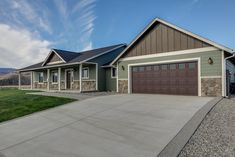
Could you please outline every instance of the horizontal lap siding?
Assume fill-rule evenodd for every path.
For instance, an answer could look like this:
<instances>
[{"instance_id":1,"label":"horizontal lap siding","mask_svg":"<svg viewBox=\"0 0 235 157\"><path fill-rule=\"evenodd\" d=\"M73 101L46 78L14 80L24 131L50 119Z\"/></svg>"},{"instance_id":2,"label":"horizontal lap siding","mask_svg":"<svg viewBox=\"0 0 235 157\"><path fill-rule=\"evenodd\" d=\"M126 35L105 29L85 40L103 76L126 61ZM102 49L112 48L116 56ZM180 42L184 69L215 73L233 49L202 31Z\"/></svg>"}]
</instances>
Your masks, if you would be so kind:
<instances>
[{"instance_id":1,"label":"horizontal lap siding","mask_svg":"<svg viewBox=\"0 0 235 157\"><path fill-rule=\"evenodd\" d=\"M127 79L128 77L128 64L142 63L164 61L171 60L175 60L191 58L200 58L201 60L201 76L222 76L222 55L221 51L217 50L218 51L213 51L197 53L180 55L169 56L161 57L154 57L146 59L142 59L125 61L120 61L118 65L119 67L118 78L121 79ZM213 64L208 64L208 58L212 58L213 60ZM124 66L124 70L123 71L122 66Z\"/></svg>"},{"instance_id":2,"label":"horizontal lap siding","mask_svg":"<svg viewBox=\"0 0 235 157\"><path fill-rule=\"evenodd\" d=\"M208 47L209 45L206 43L190 36L186 34L167 26L163 24L157 24L151 29L136 42L122 57L122 58L127 57L138 56L151 54L168 52L173 51L184 50L198 48Z\"/></svg>"}]
</instances>

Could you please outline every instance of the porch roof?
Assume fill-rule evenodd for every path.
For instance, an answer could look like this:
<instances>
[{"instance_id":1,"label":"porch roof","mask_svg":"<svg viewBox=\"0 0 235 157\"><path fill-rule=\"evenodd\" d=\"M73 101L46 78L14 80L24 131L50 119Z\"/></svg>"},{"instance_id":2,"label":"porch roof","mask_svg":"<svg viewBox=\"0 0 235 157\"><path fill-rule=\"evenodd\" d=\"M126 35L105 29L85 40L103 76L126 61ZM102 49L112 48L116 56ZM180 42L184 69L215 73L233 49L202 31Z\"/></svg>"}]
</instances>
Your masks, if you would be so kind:
<instances>
[{"instance_id":1,"label":"porch roof","mask_svg":"<svg viewBox=\"0 0 235 157\"><path fill-rule=\"evenodd\" d=\"M99 56L106 53L111 52L111 51L121 47L121 46L125 46L125 44L117 44L119 45L114 45L91 50L79 52L74 52L62 50L56 49L52 49L52 51L54 51L66 62L50 65L43 65L43 64L45 61L40 62L18 70L19 71L27 71L39 69L53 68L54 67L70 65L83 63L86 62L90 62L88 61Z\"/></svg>"}]
</instances>

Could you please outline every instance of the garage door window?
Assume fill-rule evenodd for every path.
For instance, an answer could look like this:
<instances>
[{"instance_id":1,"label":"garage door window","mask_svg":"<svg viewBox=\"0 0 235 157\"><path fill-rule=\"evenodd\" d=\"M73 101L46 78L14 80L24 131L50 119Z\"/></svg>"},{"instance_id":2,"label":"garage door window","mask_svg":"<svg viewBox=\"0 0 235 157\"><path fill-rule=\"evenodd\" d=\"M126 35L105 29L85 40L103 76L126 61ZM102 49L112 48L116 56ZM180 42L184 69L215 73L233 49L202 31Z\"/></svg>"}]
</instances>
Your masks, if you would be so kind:
<instances>
[{"instance_id":1,"label":"garage door window","mask_svg":"<svg viewBox=\"0 0 235 157\"><path fill-rule=\"evenodd\" d=\"M189 63L189 69L195 69L196 68L196 64L194 63Z\"/></svg>"},{"instance_id":2,"label":"garage door window","mask_svg":"<svg viewBox=\"0 0 235 157\"><path fill-rule=\"evenodd\" d=\"M144 71L144 67L139 67L139 72L143 72Z\"/></svg>"},{"instance_id":3,"label":"garage door window","mask_svg":"<svg viewBox=\"0 0 235 157\"><path fill-rule=\"evenodd\" d=\"M171 70L175 70L176 68L176 64L170 64L170 68Z\"/></svg>"},{"instance_id":4,"label":"garage door window","mask_svg":"<svg viewBox=\"0 0 235 157\"><path fill-rule=\"evenodd\" d=\"M155 65L154 67L154 71L160 70L159 69L159 65Z\"/></svg>"},{"instance_id":5,"label":"garage door window","mask_svg":"<svg viewBox=\"0 0 235 157\"><path fill-rule=\"evenodd\" d=\"M146 69L147 71L151 71L151 66L147 66Z\"/></svg>"},{"instance_id":6,"label":"garage door window","mask_svg":"<svg viewBox=\"0 0 235 157\"><path fill-rule=\"evenodd\" d=\"M138 71L138 67L133 67L133 72L137 72Z\"/></svg>"},{"instance_id":7,"label":"garage door window","mask_svg":"<svg viewBox=\"0 0 235 157\"><path fill-rule=\"evenodd\" d=\"M180 70L184 70L185 68L185 64L179 64L179 68Z\"/></svg>"},{"instance_id":8,"label":"garage door window","mask_svg":"<svg viewBox=\"0 0 235 157\"><path fill-rule=\"evenodd\" d=\"M167 70L167 65L162 65L161 68L163 70Z\"/></svg>"}]
</instances>

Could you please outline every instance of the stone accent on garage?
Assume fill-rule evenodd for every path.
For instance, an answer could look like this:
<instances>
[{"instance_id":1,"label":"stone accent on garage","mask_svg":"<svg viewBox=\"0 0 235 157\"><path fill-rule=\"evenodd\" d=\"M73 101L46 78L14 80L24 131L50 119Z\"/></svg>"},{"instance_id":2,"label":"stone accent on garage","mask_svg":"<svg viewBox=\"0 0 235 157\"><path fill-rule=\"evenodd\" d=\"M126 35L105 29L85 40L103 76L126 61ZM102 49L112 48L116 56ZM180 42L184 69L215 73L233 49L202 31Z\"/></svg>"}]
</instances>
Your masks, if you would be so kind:
<instances>
[{"instance_id":1,"label":"stone accent on garage","mask_svg":"<svg viewBox=\"0 0 235 157\"><path fill-rule=\"evenodd\" d=\"M80 90L80 81L76 80L74 80L72 84L72 89L75 90Z\"/></svg>"},{"instance_id":2,"label":"stone accent on garage","mask_svg":"<svg viewBox=\"0 0 235 157\"><path fill-rule=\"evenodd\" d=\"M33 88L36 89L47 89L47 82L40 83L38 82L34 82L34 84Z\"/></svg>"},{"instance_id":3,"label":"stone accent on garage","mask_svg":"<svg viewBox=\"0 0 235 157\"><path fill-rule=\"evenodd\" d=\"M118 80L118 92L121 93L128 93L128 80Z\"/></svg>"},{"instance_id":4,"label":"stone accent on garage","mask_svg":"<svg viewBox=\"0 0 235 157\"><path fill-rule=\"evenodd\" d=\"M201 95L204 96L222 96L222 79L220 78L202 78L201 81Z\"/></svg>"},{"instance_id":5,"label":"stone accent on garage","mask_svg":"<svg viewBox=\"0 0 235 157\"><path fill-rule=\"evenodd\" d=\"M96 81L94 80L82 80L82 91L95 91L96 89Z\"/></svg>"}]
</instances>

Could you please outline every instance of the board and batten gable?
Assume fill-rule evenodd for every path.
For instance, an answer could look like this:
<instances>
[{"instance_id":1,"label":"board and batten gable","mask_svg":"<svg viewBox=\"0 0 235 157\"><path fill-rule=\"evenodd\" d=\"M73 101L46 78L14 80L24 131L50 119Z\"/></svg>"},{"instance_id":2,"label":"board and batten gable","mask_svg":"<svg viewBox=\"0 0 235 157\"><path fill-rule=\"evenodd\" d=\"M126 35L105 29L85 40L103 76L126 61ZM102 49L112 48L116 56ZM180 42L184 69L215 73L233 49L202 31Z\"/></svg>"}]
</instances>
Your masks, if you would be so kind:
<instances>
[{"instance_id":1,"label":"board and batten gable","mask_svg":"<svg viewBox=\"0 0 235 157\"><path fill-rule=\"evenodd\" d=\"M53 52L48 59L46 63L46 65L47 65L51 63L59 62L63 62L61 58L56 54Z\"/></svg>"},{"instance_id":2,"label":"board and batten gable","mask_svg":"<svg viewBox=\"0 0 235 157\"><path fill-rule=\"evenodd\" d=\"M175 51L185 50L190 49L201 48L205 47L209 47L212 46L208 44L195 38L188 35L175 29L160 23L156 23L137 40L125 53L121 58L137 56L153 54L160 53Z\"/></svg>"}]
</instances>

